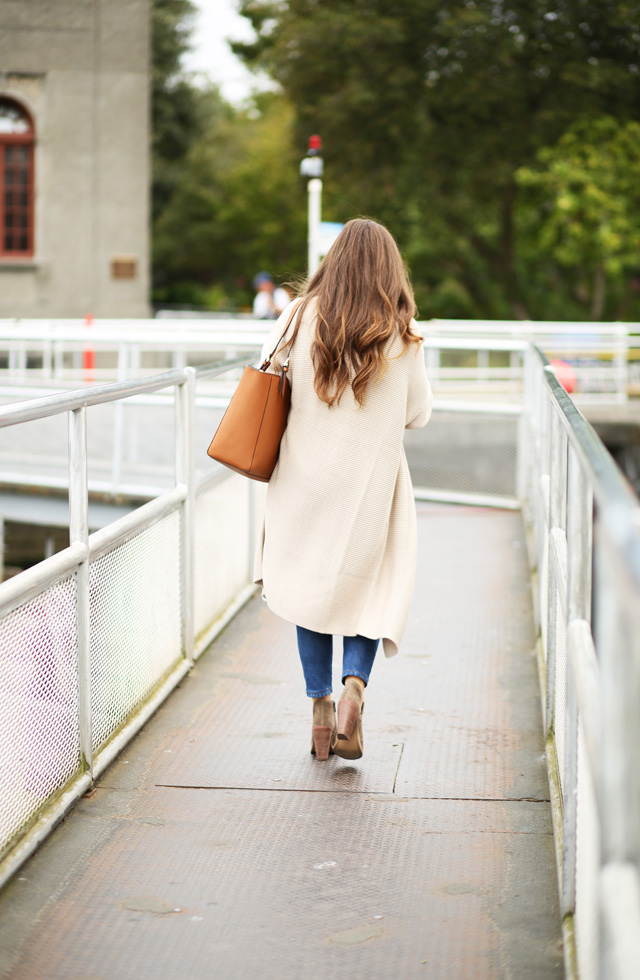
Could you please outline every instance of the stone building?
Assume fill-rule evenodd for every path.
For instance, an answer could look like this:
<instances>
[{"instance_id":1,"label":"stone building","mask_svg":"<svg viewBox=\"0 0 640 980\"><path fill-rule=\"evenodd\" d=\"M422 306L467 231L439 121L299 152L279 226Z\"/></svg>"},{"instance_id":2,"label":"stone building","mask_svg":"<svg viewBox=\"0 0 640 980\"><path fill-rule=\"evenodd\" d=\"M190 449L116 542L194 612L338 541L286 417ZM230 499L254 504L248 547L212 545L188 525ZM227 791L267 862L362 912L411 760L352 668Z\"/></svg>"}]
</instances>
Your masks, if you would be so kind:
<instances>
[{"instance_id":1,"label":"stone building","mask_svg":"<svg viewBox=\"0 0 640 980\"><path fill-rule=\"evenodd\" d=\"M136 317L148 315L149 278L150 0L0 0L0 317Z\"/></svg>"}]
</instances>

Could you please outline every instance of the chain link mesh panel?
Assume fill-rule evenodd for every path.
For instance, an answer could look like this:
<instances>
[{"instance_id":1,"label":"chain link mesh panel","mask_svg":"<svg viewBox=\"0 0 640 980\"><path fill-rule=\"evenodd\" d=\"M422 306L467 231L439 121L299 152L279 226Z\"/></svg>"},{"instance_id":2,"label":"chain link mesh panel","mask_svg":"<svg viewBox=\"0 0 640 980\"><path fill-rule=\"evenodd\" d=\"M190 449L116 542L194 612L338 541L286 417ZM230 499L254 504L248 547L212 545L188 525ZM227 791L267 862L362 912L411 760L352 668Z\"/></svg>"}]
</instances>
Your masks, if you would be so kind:
<instances>
[{"instance_id":1,"label":"chain link mesh panel","mask_svg":"<svg viewBox=\"0 0 640 980\"><path fill-rule=\"evenodd\" d=\"M176 511L91 563L90 580L91 681L94 749L99 747L118 729L181 657L180 515Z\"/></svg>"},{"instance_id":2,"label":"chain link mesh panel","mask_svg":"<svg viewBox=\"0 0 640 980\"><path fill-rule=\"evenodd\" d=\"M599 844L599 828L596 801L591 772L589 766L582 725L579 719L578 730L577 776L576 855L576 892L575 925L576 948L580 980L595 980L598 975L598 887L600 861Z\"/></svg>"},{"instance_id":3,"label":"chain link mesh panel","mask_svg":"<svg viewBox=\"0 0 640 980\"><path fill-rule=\"evenodd\" d=\"M420 489L506 496L516 496L517 448L518 418L486 412L451 412L435 410L426 428L405 432L405 448L414 487Z\"/></svg>"},{"instance_id":4,"label":"chain link mesh panel","mask_svg":"<svg viewBox=\"0 0 640 980\"><path fill-rule=\"evenodd\" d=\"M541 542L538 546L539 561L538 574L538 586L540 621L540 627L542 642L542 651L546 666L548 659L548 597L549 577L548 573L549 559L548 532L544 515L540 509L539 514L538 530ZM545 698L543 693L542 699L543 711L545 710Z\"/></svg>"},{"instance_id":5,"label":"chain link mesh panel","mask_svg":"<svg viewBox=\"0 0 640 980\"><path fill-rule=\"evenodd\" d=\"M252 489L248 480L238 475L231 474L223 482L199 494L196 501L195 514L194 575L195 636L200 636L234 599L249 580L250 563L249 558L249 494Z\"/></svg>"},{"instance_id":6,"label":"chain link mesh panel","mask_svg":"<svg viewBox=\"0 0 640 980\"><path fill-rule=\"evenodd\" d=\"M14 835L80 767L77 678L76 590L75 576L70 576L8 614L0 623L0 850L4 850Z\"/></svg>"}]
</instances>

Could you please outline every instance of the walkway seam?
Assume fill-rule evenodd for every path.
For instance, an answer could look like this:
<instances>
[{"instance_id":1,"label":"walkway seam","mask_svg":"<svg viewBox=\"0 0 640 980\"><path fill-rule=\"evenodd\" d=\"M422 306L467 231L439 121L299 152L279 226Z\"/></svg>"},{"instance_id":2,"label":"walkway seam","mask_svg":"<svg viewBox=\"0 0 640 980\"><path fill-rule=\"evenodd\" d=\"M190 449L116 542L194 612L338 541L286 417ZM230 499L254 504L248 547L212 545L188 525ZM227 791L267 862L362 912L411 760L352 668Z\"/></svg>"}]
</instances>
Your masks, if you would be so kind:
<instances>
[{"instance_id":1,"label":"walkway seam","mask_svg":"<svg viewBox=\"0 0 640 980\"><path fill-rule=\"evenodd\" d=\"M399 772L405 745L404 741L400 743L400 752L394 778L392 790L392 794L395 794L397 780Z\"/></svg>"},{"instance_id":2,"label":"walkway seam","mask_svg":"<svg viewBox=\"0 0 640 980\"><path fill-rule=\"evenodd\" d=\"M367 795L372 797L397 795L393 792L390 794L383 791L359 790L345 790L275 787L244 787L228 785L213 786L205 785L190 785L162 783L154 783L155 788L166 789L220 791L287 793L317 793L360 796ZM454 797L398 795L397 800L404 800L438 802L476 802L491 803L524 802L549 805L550 800L546 798L520 797Z\"/></svg>"}]
</instances>

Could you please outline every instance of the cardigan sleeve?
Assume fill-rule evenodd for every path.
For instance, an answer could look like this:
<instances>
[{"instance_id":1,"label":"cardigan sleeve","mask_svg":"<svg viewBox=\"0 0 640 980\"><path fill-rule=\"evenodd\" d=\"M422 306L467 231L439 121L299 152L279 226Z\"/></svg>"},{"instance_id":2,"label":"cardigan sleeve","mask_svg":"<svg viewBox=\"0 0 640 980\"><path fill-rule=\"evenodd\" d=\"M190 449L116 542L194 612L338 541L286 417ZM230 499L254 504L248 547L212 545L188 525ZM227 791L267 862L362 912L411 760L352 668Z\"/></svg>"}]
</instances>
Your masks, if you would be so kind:
<instances>
[{"instance_id":1,"label":"cardigan sleeve","mask_svg":"<svg viewBox=\"0 0 640 980\"><path fill-rule=\"evenodd\" d=\"M426 372L424 353L422 345L415 352L410 351L408 356L413 358L410 368L407 398L407 410L405 428L412 429L420 428L426 425L431 415L433 396L431 387Z\"/></svg>"}]
</instances>

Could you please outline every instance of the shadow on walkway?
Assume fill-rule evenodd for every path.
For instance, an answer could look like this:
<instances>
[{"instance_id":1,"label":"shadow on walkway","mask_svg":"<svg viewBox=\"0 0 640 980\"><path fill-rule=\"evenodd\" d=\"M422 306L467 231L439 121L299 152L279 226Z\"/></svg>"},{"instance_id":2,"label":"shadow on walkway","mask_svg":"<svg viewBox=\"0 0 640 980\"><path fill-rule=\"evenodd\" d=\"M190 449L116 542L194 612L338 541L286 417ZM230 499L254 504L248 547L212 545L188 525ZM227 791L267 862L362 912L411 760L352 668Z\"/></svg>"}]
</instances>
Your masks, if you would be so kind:
<instances>
[{"instance_id":1,"label":"shadow on walkway","mask_svg":"<svg viewBox=\"0 0 640 980\"><path fill-rule=\"evenodd\" d=\"M563 976L554 861L536 671L529 582L521 515L505 511L419 505L419 570L414 604L402 653L393 661L377 660L366 699L364 759L352 764L334 757L322 764L309 754L310 705L304 695L293 627L276 619L257 597L250 601L139 736L4 891L0 900L0 976L17 980L231 980L250 977L308 980L394 978L549 980Z\"/></svg>"}]
</instances>

